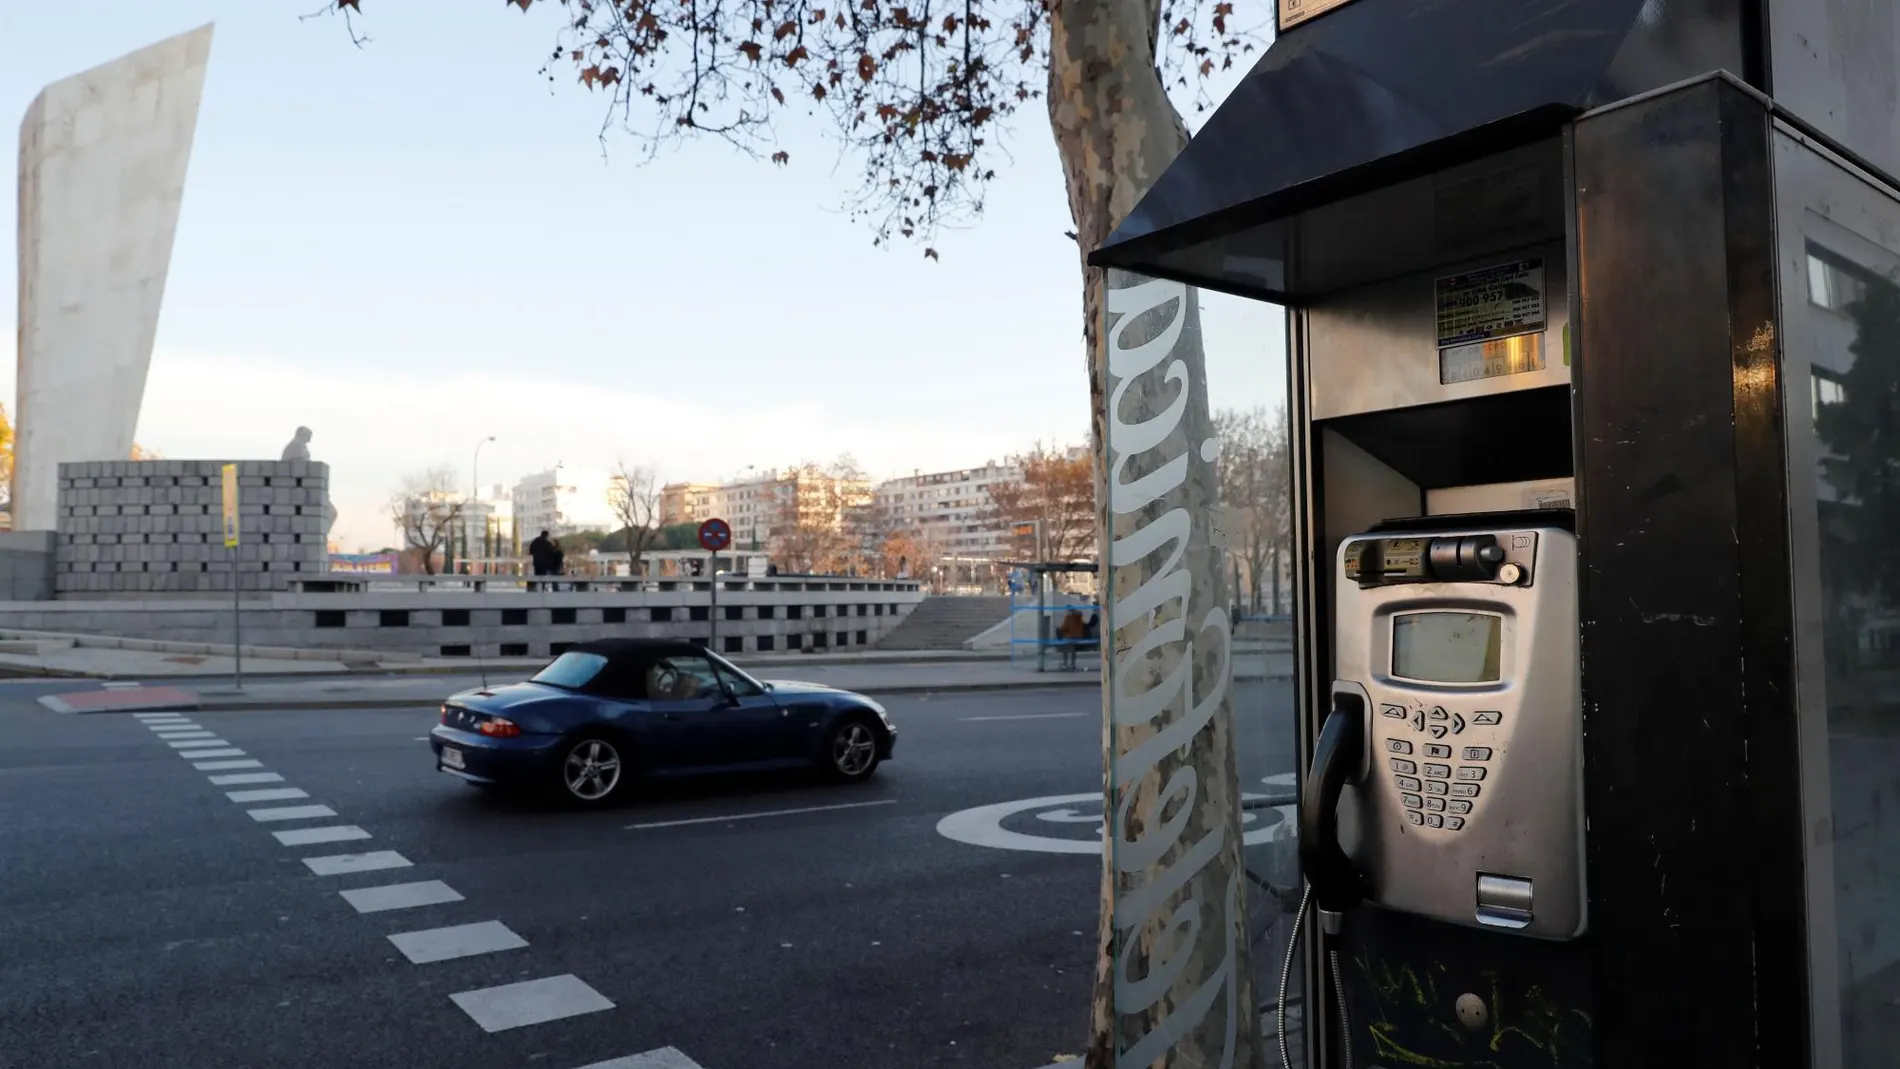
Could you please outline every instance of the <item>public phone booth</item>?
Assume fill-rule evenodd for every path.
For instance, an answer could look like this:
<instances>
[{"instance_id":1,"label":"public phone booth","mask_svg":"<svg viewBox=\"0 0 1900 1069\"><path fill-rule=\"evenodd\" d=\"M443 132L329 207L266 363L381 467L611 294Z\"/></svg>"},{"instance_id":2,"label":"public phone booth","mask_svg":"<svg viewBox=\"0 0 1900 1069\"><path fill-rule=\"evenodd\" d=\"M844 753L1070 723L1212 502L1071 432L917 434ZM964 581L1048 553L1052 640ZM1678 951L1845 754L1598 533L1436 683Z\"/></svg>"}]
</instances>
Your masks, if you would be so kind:
<instances>
[{"instance_id":1,"label":"public phone booth","mask_svg":"<svg viewBox=\"0 0 1900 1069\"><path fill-rule=\"evenodd\" d=\"M1268 52L1090 260L1106 270L1107 548L1102 579L1109 706L1112 1049L1094 1056L1117 1067L1733 1067L1900 1067L1900 642L1900 250L1900 9L1854 0L1280 0L1281 31ZM1280 748L1244 741L1273 710L1235 681L1223 578L1217 441L1197 302L1207 290L1285 306L1296 536L1296 668ZM1259 811L1257 781L1294 782L1299 802Z\"/></svg>"}]
</instances>

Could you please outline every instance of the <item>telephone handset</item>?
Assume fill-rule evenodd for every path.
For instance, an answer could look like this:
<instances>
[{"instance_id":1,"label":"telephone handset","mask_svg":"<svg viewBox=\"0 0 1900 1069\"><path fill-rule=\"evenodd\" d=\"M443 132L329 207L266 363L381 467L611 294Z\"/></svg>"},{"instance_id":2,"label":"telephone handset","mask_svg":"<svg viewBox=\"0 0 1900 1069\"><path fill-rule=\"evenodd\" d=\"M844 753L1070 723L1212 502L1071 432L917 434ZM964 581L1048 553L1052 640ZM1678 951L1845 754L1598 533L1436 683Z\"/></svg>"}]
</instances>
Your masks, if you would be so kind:
<instances>
[{"instance_id":1,"label":"telephone handset","mask_svg":"<svg viewBox=\"0 0 1900 1069\"><path fill-rule=\"evenodd\" d=\"M1301 866L1319 909L1337 914L1360 904L1368 895L1368 882L1340 845L1338 805L1349 780L1356 779L1364 759L1366 709L1358 695L1336 693L1316 743L1312 767L1304 783L1299 810L1299 851Z\"/></svg>"},{"instance_id":2,"label":"telephone handset","mask_svg":"<svg viewBox=\"0 0 1900 1069\"><path fill-rule=\"evenodd\" d=\"M1543 939L1575 939L1585 928L1575 539L1566 514L1521 513L1467 517L1428 517L1351 537L1341 546L1335 578L1335 684L1299 805L1300 856L1316 906L1334 915L1363 903L1458 924L1504 929ZM1340 803L1348 787L1354 791L1352 852L1342 846Z\"/></svg>"}]
</instances>

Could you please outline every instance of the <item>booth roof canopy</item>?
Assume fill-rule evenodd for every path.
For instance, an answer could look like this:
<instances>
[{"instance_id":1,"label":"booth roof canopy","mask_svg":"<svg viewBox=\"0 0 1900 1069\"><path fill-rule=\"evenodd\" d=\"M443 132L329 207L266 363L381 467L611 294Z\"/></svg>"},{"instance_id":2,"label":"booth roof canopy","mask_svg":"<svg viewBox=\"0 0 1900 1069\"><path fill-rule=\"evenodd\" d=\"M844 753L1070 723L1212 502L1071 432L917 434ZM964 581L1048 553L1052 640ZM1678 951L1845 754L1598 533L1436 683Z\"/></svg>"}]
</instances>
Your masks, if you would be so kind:
<instances>
[{"instance_id":1,"label":"booth roof canopy","mask_svg":"<svg viewBox=\"0 0 1900 1069\"><path fill-rule=\"evenodd\" d=\"M1645 0L1357 0L1282 34L1089 262L1241 291L1273 291L1257 271L1251 279L1188 278L1166 266L1190 246L1472 158L1486 150L1549 135L1580 111L1715 69L1741 66L1738 0L1685 0L1646 8Z\"/></svg>"}]
</instances>

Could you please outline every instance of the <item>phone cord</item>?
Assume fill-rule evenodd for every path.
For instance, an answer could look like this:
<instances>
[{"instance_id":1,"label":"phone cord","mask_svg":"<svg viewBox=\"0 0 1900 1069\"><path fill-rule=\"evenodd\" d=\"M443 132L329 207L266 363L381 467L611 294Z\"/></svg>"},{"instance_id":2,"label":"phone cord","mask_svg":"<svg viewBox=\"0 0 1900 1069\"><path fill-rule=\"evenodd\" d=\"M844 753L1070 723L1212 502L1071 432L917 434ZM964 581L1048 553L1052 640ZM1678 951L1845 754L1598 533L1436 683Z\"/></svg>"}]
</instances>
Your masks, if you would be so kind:
<instances>
[{"instance_id":1,"label":"phone cord","mask_svg":"<svg viewBox=\"0 0 1900 1069\"><path fill-rule=\"evenodd\" d=\"M1276 1030L1282 1069L1293 1069L1288 1045L1287 1008L1291 970L1303 929L1303 922L1311 900L1312 889L1309 883L1304 889L1295 915L1279 981L1276 1003ZM1344 1069L1354 1069L1355 1064L1352 1046L1350 1013L1345 994L1337 949L1328 952L1331 978L1340 1018L1341 1051Z\"/></svg>"},{"instance_id":2,"label":"phone cord","mask_svg":"<svg viewBox=\"0 0 1900 1069\"><path fill-rule=\"evenodd\" d=\"M1276 1008L1276 1028L1280 1055L1283 1069L1292 1069L1287 1034L1287 1004L1291 970L1296 952L1303 930L1303 923L1312 895L1312 888L1308 883L1304 889L1295 915L1279 981Z\"/></svg>"},{"instance_id":3,"label":"phone cord","mask_svg":"<svg viewBox=\"0 0 1900 1069\"><path fill-rule=\"evenodd\" d=\"M1334 990L1340 1017L1340 1034L1344 1069L1354 1069L1354 1061L1351 1034L1352 1030L1350 1014L1345 994L1337 949L1329 950L1329 957Z\"/></svg>"}]
</instances>

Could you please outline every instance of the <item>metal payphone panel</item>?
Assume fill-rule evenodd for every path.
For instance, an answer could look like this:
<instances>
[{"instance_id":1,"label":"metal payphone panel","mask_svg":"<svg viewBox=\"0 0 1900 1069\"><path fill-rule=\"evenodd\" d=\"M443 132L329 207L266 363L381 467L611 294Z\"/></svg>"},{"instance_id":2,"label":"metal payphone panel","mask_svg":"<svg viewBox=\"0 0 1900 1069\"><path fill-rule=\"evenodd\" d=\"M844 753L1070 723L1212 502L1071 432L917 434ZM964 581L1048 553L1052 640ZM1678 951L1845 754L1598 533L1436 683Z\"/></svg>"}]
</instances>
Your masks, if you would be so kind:
<instances>
[{"instance_id":1,"label":"metal payphone panel","mask_svg":"<svg viewBox=\"0 0 1900 1069\"><path fill-rule=\"evenodd\" d=\"M1547 939L1574 939L1585 926L1575 537L1557 526L1514 527L1505 524L1491 529L1453 528L1355 536L1341 544L1337 562L1335 692L1354 695L1364 703L1367 760L1355 784L1358 824L1353 863L1368 876L1371 901L1390 909L1464 925L1504 929Z\"/></svg>"}]
</instances>

